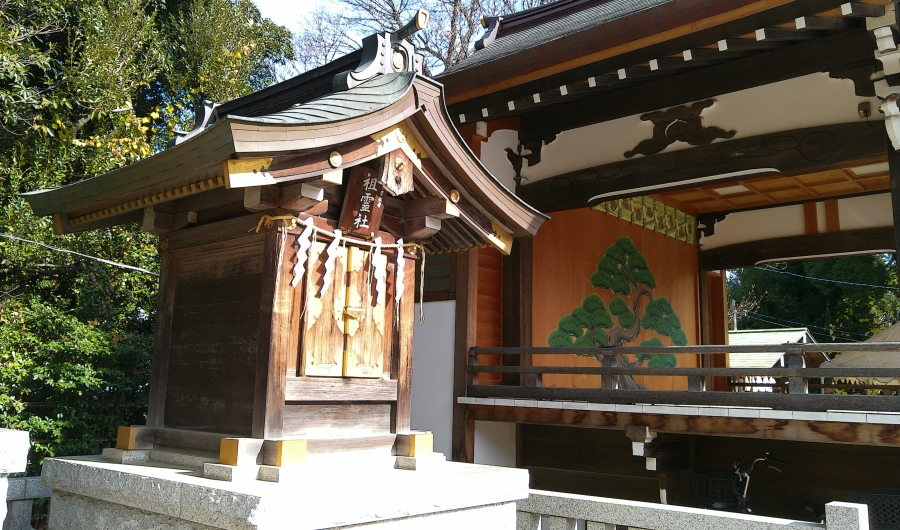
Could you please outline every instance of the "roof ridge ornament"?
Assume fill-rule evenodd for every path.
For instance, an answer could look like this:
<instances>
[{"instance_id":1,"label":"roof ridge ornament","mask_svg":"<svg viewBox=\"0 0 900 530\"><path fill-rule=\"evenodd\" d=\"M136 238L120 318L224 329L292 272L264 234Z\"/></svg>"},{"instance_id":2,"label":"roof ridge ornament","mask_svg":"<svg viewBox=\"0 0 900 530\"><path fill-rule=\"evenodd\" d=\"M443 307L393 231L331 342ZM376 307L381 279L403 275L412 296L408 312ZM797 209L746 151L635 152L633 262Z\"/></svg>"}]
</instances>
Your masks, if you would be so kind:
<instances>
[{"instance_id":1,"label":"roof ridge ornament","mask_svg":"<svg viewBox=\"0 0 900 530\"><path fill-rule=\"evenodd\" d=\"M493 43L497 37L503 17L498 16L490 17L481 16L480 22L485 31L481 38L476 42L474 46L476 50L482 49Z\"/></svg>"},{"instance_id":2,"label":"roof ridge ornament","mask_svg":"<svg viewBox=\"0 0 900 530\"><path fill-rule=\"evenodd\" d=\"M179 144L202 131L208 126L213 124L217 121L216 108L222 104L204 99L200 104L195 106L194 128L190 131L174 130L174 136L168 141L167 148Z\"/></svg>"},{"instance_id":3,"label":"roof ridge ornament","mask_svg":"<svg viewBox=\"0 0 900 530\"><path fill-rule=\"evenodd\" d=\"M381 74L408 72L422 73L423 58L421 54L416 53L415 46L407 39L425 27L429 19L429 14L427 10L419 9L411 21L401 28L394 32L375 33L364 38L362 44L362 57L358 66L353 70L342 72L336 75L333 80L333 91L342 91L351 89Z\"/></svg>"}]
</instances>

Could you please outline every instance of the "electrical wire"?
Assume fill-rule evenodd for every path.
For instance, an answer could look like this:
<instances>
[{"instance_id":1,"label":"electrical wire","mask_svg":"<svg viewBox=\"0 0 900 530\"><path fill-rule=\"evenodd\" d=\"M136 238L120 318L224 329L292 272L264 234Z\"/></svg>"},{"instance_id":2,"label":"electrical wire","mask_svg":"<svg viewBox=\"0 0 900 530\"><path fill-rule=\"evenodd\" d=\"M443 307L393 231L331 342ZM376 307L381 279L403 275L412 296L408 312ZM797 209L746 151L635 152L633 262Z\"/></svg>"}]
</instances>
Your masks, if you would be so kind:
<instances>
[{"instance_id":1,"label":"electrical wire","mask_svg":"<svg viewBox=\"0 0 900 530\"><path fill-rule=\"evenodd\" d=\"M900 288L892 286L885 286L859 283L836 280L802 275L769 267L753 267L757 270L778 273L806 279L821 281L838 284L854 286L874 288L890 290L900 290Z\"/></svg>"},{"instance_id":2,"label":"electrical wire","mask_svg":"<svg viewBox=\"0 0 900 530\"><path fill-rule=\"evenodd\" d=\"M751 315L747 315L747 317L770 325L779 326L782 328L789 328L790 326L780 323L771 321L764 319ZM833 338L832 335L819 331L815 331L811 329L807 330L811 335L830 338ZM852 342L861 342L857 340L850 337L839 337L848 340Z\"/></svg>"},{"instance_id":3,"label":"electrical wire","mask_svg":"<svg viewBox=\"0 0 900 530\"><path fill-rule=\"evenodd\" d=\"M831 332L860 336L860 337L869 338L869 335L846 331L838 329L832 329L820 326L812 325L804 323L767 315L748 310L747 314L757 315L758 320L763 320L760 317L776 320L809 328L813 328Z\"/></svg>"},{"instance_id":4,"label":"electrical wire","mask_svg":"<svg viewBox=\"0 0 900 530\"><path fill-rule=\"evenodd\" d=\"M89 255L66 249L56 247L35 241L23 238L0 232L0 236L10 239L33 244L41 246L54 251L66 253L97 261L109 265L139 272L155 276L159 276L159 274L142 268L121 263L103 259L98 257Z\"/></svg>"}]
</instances>

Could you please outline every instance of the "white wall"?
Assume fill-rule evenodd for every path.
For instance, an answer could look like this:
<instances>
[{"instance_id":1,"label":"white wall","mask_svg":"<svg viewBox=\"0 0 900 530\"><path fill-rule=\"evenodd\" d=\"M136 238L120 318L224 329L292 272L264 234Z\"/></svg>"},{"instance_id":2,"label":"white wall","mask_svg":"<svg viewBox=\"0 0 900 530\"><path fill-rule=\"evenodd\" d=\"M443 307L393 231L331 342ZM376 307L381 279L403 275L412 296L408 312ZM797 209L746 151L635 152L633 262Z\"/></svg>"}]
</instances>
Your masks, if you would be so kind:
<instances>
[{"instance_id":1,"label":"white wall","mask_svg":"<svg viewBox=\"0 0 900 530\"><path fill-rule=\"evenodd\" d=\"M411 393L411 428L418 430L428 430L434 432L434 450L443 454L449 458L451 454L452 414L452 399L455 310L455 301L424 303L426 324L418 326L419 304L415 308L416 325L414 327L412 384Z\"/></svg>"},{"instance_id":2,"label":"white wall","mask_svg":"<svg viewBox=\"0 0 900 530\"><path fill-rule=\"evenodd\" d=\"M842 199L838 201L841 230L851 230L875 227L893 226L893 218L891 197L890 193L879 194Z\"/></svg>"},{"instance_id":3,"label":"white wall","mask_svg":"<svg viewBox=\"0 0 900 530\"><path fill-rule=\"evenodd\" d=\"M809 127L851 122L859 120L857 106L859 102L869 101L873 110L878 108L879 100L856 96L853 81L830 78L827 73L818 73L763 86L717 96L715 105L702 111L703 126L715 126L737 132L735 138L749 137L767 133ZM541 162L534 167L523 167L522 175L530 183L569 172L623 160L625 152L635 147L639 142L652 136L653 123L640 120L640 114L562 132L556 140L543 148ZM511 179L513 172L503 149L508 147L515 149L517 145L517 134L511 131L497 131L482 146L482 161L502 182ZM689 148L688 143L676 142L663 151L668 151ZM882 116L874 111L873 122Z\"/></svg>"},{"instance_id":4,"label":"white wall","mask_svg":"<svg viewBox=\"0 0 900 530\"><path fill-rule=\"evenodd\" d=\"M516 467L516 423L474 421L474 463L488 465L508 467Z\"/></svg>"},{"instance_id":5,"label":"white wall","mask_svg":"<svg viewBox=\"0 0 900 530\"><path fill-rule=\"evenodd\" d=\"M713 236L700 238L701 248L705 250L734 244L780 237L797 236L805 234L805 227L802 204L785 206L731 213L722 221L716 223ZM838 199L840 231L892 226L893 220L891 198L889 192L871 195ZM823 201L817 202L819 232L824 234L826 225Z\"/></svg>"}]
</instances>

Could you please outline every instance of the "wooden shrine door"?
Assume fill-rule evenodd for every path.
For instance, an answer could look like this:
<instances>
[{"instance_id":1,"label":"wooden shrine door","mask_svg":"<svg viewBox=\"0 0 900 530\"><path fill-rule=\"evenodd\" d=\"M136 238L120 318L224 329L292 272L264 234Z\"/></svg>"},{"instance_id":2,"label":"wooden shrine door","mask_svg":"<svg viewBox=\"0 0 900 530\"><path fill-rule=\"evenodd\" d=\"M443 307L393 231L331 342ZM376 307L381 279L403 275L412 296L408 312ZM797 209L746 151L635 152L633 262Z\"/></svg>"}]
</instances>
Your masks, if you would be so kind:
<instances>
[{"instance_id":1,"label":"wooden shrine door","mask_svg":"<svg viewBox=\"0 0 900 530\"><path fill-rule=\"evenodd\" d=\"M373 263L371 249L351 245L338 247L330 284L322 291L325 262L326 243L316 242L313 247L314 264L304 280L305 313L301 323L301 375L318 377L348 377L381 378L390 359L394 320L393 315L394 265L383 252L378 254ZM377 290L379 275L384 288L380 295Z\"/></svg>"}]
</instances>

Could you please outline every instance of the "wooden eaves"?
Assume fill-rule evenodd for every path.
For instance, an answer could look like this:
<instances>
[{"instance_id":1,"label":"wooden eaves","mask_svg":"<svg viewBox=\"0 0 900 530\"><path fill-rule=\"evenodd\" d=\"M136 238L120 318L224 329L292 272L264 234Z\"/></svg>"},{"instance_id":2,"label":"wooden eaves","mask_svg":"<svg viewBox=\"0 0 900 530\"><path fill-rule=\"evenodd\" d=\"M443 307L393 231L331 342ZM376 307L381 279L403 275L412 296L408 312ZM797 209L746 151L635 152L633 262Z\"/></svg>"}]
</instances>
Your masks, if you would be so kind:
<instances>
[{"instance_id":1,"label":"wooden eaves","mask_svg":"<svg viewBox=\"0 0 900 530\"><path fill-rule=\"evenodd\" d=\"M526 204L504 187L480 162L457 134L443 106L442 85L412 72L379 75L352 89L332 93L261 116L222 115L212 125L196 131L183 141L158 154L112 172L58 188L23 194L37 215L52 215L58 233L70 233L138 221L149 211L165 203L221 189L281 187L287 183L326 188L342 184L344 171L400 149L414 165L414 190L396 199L404 202L436 196L453 204L454 214L442 216L442 228L422 242L429 252L450 251L492 244L508 254L512 238L533 235L546 217ZM402 212L403 204L393 199L391 205Z\"/></svg>"}]
</instances>

